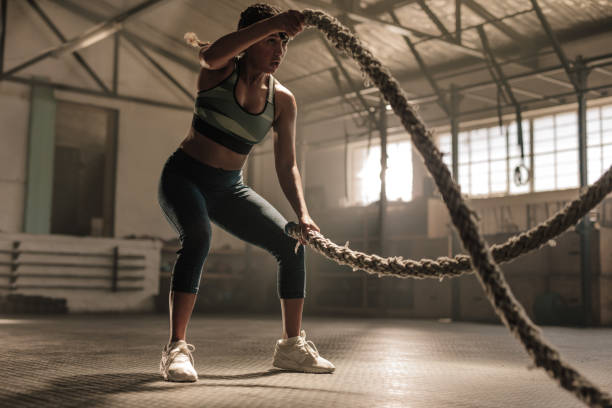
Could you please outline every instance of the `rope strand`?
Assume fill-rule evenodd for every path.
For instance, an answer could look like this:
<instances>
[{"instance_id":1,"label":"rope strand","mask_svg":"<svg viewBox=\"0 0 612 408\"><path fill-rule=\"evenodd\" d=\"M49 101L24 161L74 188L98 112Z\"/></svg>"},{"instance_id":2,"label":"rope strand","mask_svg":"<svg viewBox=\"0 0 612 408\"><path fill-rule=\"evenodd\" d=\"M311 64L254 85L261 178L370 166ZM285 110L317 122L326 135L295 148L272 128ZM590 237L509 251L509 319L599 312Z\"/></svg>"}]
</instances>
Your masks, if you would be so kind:
<instances>
[{"instance_id":1,"label":"rope strand","mask_svg":"<svg viewBox=\"0 0 612 408\"><path fill-rule=\"evenodd\" d=\"M462 241L470 256L469 260L476 270L478 279L495 311L505 325L518 338L534 361L535 365L542 368L565 389L573 393L580 400L592 407L612 407L612 399L568 364L562 361L558 352L543 339L540 330L527 316L521 304L517 301L506 282L503 273L495 263L491 251L480 233L474 213L463 200L458 186L453 180L447 167L442 161L441 154L433 142L431 134L417 114L416 108L410 104L399 84L357 37L332 16L318 10L304 10L305 24L316 27L325 34L329 42L358 62L362 73L378 87L406 129L412 136L412 141L424 159L425 164L435 181L448 209L453 223L459 232ZM405 261L400 258L384 258L373 255L361 260L366 268L360 268L375 273L391 265L395 266L415 261ZM531 240L529 231L508 243L507 250L528 247ZM576 215L569 216L569 210L565 223L541 227L554 236L571 226L566 222ZM337 262L352 260L355 252L339 252ZM600 180L604 185L603 190L610 191L610 169ZM322 236L315 239L304 237L315 249L325 240ZM422 260L422 264L431 271L437 268L428 260ZM583 210L592 203L581 206L582 202L571 210ZM462 265L467 265L467 260L454 258ZM555 215L563 219L563 213ZM536 249L540 244L528 250Z\"/></svg>"}]
</instances>

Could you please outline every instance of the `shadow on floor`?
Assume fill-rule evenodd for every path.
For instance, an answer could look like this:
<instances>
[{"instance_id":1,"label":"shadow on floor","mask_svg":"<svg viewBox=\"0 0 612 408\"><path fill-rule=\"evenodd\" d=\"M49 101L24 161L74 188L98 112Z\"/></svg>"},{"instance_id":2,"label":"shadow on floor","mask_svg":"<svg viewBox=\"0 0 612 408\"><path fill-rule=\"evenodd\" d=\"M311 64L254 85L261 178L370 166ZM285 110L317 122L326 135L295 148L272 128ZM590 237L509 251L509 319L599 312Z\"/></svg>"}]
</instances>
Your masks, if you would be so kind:
<instances>
[{"instance_id":1,"label":"shadow on floor","mask_svg":"<svg viewBox=\"0 0 612 408\"><path fill-rule=\"evenodd\" d=\"M198 383L170 383L165 381L156 373L112 373L81 375L57 378L53 379L42 389L14 393L0 397L0 407L10 407L14 406L27 407L53 406L72 407L95 407L104 405L108 396L124 393L143 392L160 392L173 390L186 387L234 387L263 388L327 392L338 392L333 390L261 384L234 384L212 383L202 380L241 380L262 378L292 372L284 370L271 369L265 371L234 375L199 375ZM32 384L31 378L27 385Z\"/></svg>"}]
</instances>

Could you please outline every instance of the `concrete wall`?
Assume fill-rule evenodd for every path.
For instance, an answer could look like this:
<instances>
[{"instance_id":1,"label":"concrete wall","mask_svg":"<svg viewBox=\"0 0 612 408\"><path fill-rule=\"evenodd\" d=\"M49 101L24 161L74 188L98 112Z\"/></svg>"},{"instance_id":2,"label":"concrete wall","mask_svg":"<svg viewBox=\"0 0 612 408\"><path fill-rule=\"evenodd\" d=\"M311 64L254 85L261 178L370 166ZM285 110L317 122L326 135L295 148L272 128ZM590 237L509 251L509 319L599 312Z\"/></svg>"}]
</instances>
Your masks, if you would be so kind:
<instances>
[{"instance_id":1,"label":"concrete wall","mask_svg":"<svg viewBox=\"0 0 612 408\"><path fill-rule=\"evenodd\" d=\"M29 109L29 87L4 82L0 82L0 140L0 202L0 231L11 232L17 232L22 230L25 192L28 121Z\"/></svg>"},{"instance_id":2,"label":"concrete wall","mask_svg":"<svg viewBox=\"0 0 612 408\"><path fill-rule=\"evenodd\" d=\"M165 220L157 203L157 183L164 161L178 146L189 126L191 115L189 111L155 107L142 104L55 90L55 99L115 109L119 112L115 217L115 236L144 235L168 239L176 235ZM30 86L1 81L0 89L0 160L0 231L19 232L23 230L24 193L27 180L27 141ZM188 106L193 103L156 70L133 48L123 39L119 56L119 93ZM44 50L57 46L60 42L25 2L11 2L9 9L9 21L24 23L7 25L7 42L18 38L22 47L5 47L5 69L9 69L31 58ZM98 90L98 86L71 56L67 55L59 58L49 58L20 72L19 76L32 77ZM113 41L108 39L79 52L109 88L112 82L112 63ZM66 37L70 38L79 34L91 26L90 22L78 18L51 3L45 3L43 8ZM195 85L195 74L169 60L156 56L155 58L169 70L185 88L192 89ZM215 231L214 244L224 245L229 238L222 230Z\"/></svg>"},{"instance_id":3,"label":"concrete wall","mask_svg":"<svg viewBox=\"0 0 612 408\"><path fill-rule=\"evenodd\" d=\"M612 325L612 225L599 228L600 236L601 272L599 283L600 290L599 291L600 315L601 323L607 325Z\"/></svg>"},{"instance_id":4,"label":"concrete wall","mask_svg":"<svg viewBox=\"0 0 612 408\"><path fill-rule=\"evenodd\" d=\"M4 294L43 295L49 297L66 299L69 312L152 311L154 296L158 293L159 287L160 254L161 242L152 240L126 240L103 238L65 236L61 235L41 235L14 233L0 234L0 276L2 276L0 293ZM118 279L116 292L111 291L111 283L113 259L112 254L115 247L119 247L119 255L138 255L145 259L119 259ZM13 267L11 253L5 252L14 249L14 243L23 252L15 256ZM53 254L44 254L28 253L28 251L52 252ZM124 266L138 267L143 269L125 269ZM87 255L102 253L103 257ZM139 276L138 281L130 279ZM46 265L34 265L41 262Z\"/></svg>"},{"instance_id":5,"label":"concrete wall","mask_svg":"<svg viewBox=\"0 0 612 408\"><path fill-rule=\"evenodd\" d=\"M515 232L520 232L528 229L543 221L561 209L567 203L579 197L578 189L562 190L507 196L467 199L468 203L472 209L476 211L480 218L479 224L482 234L493 234ZM429 198L428 203L428 236L432 238L447 236L450 220L446 206L440 198Z\"/></svg>"},{"instance_id":6,"label":"concrete wall","mask_svg":"<svg viewBox=\"0 0 612 408\"><path fill-rule=\"evenodd\" d=\"M162 216L157 203L157 183L164 161L176 148L188 129L191 115L190 111L155 107L124 101L60 91L55 91L56 99L115 109L119 112L115 217L115 237L148 235L166 240L177 236ZM0 230L15 233L22 231L27 155L27 141L29 106L29 87L4 81L0 85L0 209ZM344 195L344 155L342 143L345 129L341 120L300 127L298 134L298 146L303 138L319 145L306 151L305 187L307 201L315 218L331 210L340 208ZM120 53L119 93L191 106L190 101L128 44L122 42ZM24 23L7 25L7 44L18 39L21 47L6 47L5 69L9 69L47 49L60 43L25 2L10 2L9 21ZM561 201L572 198L577 194L575 190L534 195L472 200L472 205L483 213L481 225L486 233L508 232L507 225L515 225L517 230L525 229L527 216L524 210L526 201L536 204ZM295 215L280 188L274 168L271 137L266 142L256 148L250 161L248 178L252 187L275 206L289 220L295 220ZM403 228L408 233L419 231L435 239L446 237L447 212L440 201L429 200L428 206L411 204L394 213L396 235ZM18 74L25 77L41 77L51 81L98 90L97 85L70 56L45 60ZM112 80L112 40L106 40L80 52L109 87ZM90 22L84 21L50 3L44 3L45 10L68 38L75 36L91 26ZM169 60L155 56L188 89L194 89L195 74ZM243 249L245 244L213 226L213 248ZM333 237L342 235L342 228L320 222L323 232ZM427 302L435 303L435 295L426 296L431 285L419 282L423 289L415 291ZM510 223L497 223L499 207L511 209ZM398 255L419 258L424 255L418 250L405 251ZM349 134L359 130L347 119ZM418 179L414 184L416 193L423 190ZM415 173L420 180L424 173L421 166ZM390 126L398 126L397 118L390 118ZM411 228L405 227L410 219ZM440 310L448 308L445 303ZM424 309L431 310L431 304Z\"/></svg>"}]
</instances>

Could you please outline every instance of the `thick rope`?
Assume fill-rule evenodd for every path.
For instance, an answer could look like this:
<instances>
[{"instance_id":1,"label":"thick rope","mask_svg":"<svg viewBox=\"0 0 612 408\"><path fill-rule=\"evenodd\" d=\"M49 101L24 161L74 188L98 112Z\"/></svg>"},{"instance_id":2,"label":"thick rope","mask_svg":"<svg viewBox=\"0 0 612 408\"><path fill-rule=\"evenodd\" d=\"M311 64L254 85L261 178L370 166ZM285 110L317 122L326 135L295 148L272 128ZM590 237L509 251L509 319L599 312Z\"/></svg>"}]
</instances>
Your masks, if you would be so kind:
<instances>
[{"instance_id":1,"label":"thick rope","mask_svg":"<svg viewBox=\"0 0 612 408\"><path fill-rule=\"evenodd\" d=\"M362 252L352 250L348 247L348 243L344 246L339 246L315 231L312 231L309 237L305 237L312 249L324 256L340 264L349 266L355 270L362 270L379 277L388 276L403 278L436 278L441 280L445 277L451 278L476 272L472 269L469 256L461 254L453 258L445 257L440 257L436 259L407 260L400 257L393 257L383 258L375 254L369 255ZM529 252L537 249L545 245L552 239L562 234L570 227L574 225L602 200L608 193L612 192L612 167L576 199L569 203L560 211L531 229L508 239L505 243L491 246L492 258L498 263L507 262ZM292 222L287 225L287 233L297 239L300 234L298 225Z\"/></svg>"},{"instance_id":2,"label":"thick rope","mask_svg":"<svg viewBox=\"0 0 612 408\"><path fill-rule=\"evenodd\" d=\"M431 133L419 118L413 106L409 104L399 84L373 55L361 44L360 40L337 20L322 11L304 10L306 25L315 26L325 34L331 43L357 61L365 75L378 87L406 129L412 136L412 141L423 157L428 170L432 175L447 206L453 223L458 230L464 246L470 255L472 265L478 272L477 276L498 316L515 336L519 339L537 366L541 367L565 389L575 394L580 400L593 407L612 407L612 401L609 395L603 392L560 358L559 353L542 338L539 328L529 319L523 308L513 295L500 269L494 262L488 247L480 233L472 210L467 206L460 193L459 187L453 180L448 169L441 160L441 154L432 141Z\"/></svg>"}]
</instances>

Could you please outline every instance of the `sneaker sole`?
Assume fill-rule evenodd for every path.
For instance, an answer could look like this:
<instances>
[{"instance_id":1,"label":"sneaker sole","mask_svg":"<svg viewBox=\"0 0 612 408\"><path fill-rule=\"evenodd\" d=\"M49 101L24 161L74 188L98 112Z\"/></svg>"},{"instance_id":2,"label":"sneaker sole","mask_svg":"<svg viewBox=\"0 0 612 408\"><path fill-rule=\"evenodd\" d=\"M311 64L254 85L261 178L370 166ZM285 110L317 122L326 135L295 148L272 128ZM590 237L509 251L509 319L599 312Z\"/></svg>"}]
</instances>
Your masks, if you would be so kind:
<instances>
[{"instance_id":1,"label":"sneaker sole","mask_svg":"<svg viewBox=\"0 0 612 408\"><path fill-rule=\"evenodd\" d=\"M326 373L331 373L336 369L334 368L330 369L326 368L316 367L303 367L296 363L290 360L273 360L273 366L277 368L301 372L321 374Z\"/></svg>"},{"instance_id":2,"label":"sneaker sole","mask_svg":"<svg viewBox=\"0 0 612 408\"><path fill-rule=\"evenodd\" d=\"M195 382L198 380L197 376L194 380L194 378L171 378L169 375L165 374L162 373L162 377L163 377L165 381L174 382Z\"/></svg>"},{"instance_id":3,"label":"sneaker sole","mask_svg":"<svg viewBox=\"0 0 612 408\"><path fill-rule=\"evenodd\" d=\"M165 381L174 382L196 382L198 379L197 373L195 378L191 377L183 378L170 378L169 374L167 373L160 367L159 371L161 375Z\"/></svg>"}]
</instances>

